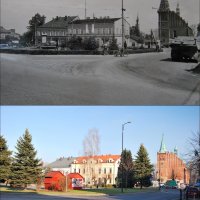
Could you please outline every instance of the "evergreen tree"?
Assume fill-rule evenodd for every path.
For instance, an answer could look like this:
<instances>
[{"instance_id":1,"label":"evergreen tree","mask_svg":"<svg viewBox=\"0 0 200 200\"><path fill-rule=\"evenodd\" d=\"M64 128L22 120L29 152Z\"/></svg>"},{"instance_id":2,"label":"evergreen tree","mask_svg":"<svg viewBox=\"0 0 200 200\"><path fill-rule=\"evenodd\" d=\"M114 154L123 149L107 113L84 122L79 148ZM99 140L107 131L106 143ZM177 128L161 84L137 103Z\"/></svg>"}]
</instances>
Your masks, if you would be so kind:
<instances>
[{"instance_id":1,"label":"evergreen tree","mask_svg":"<svg viewBox=\"0 0 200 200\"><path fill-rule=\"evenodd\" d=\"M11 171L11 163L12 159L11 158L11 153L12 155L11 151L9 151L7 146L7 142L1 134L0 136L0 181L3 182L7 181L9 179Z\"/></svg>"},{"instance_id":2,"label":"evergreen tree","mask_svg":"<svg viewBox=\"0 0 200 200\"><path fill-rule=\"evenodd\" d=\"M126 149L122 152L121 157L121 162L118 169L118 174L117 178L120 188L121 186L122 182L123 183L123 187L126 188L132 188L133 186L133 163L132 154L130 150L126 150ZM123 171L123 181L122 178L122 169ZM123 166L123 170L122 168Z\"/></svg>"},{"instance_id":3,"label":"evergreen tree","mask_svg":"<svg viewBox=\"0 0 200 200\"><path fill-rule=\"evenodd\" d=\"M151 165L150 160L148 156L147 150L146 149L143 144L140 147L136 157L134 168L134 175L136 179L140 182L140 184L141 190L143 186L150 186L151 184L150 182L151 174L153 170L153 165Z\"/></svg>"},{"instance_id":4,"label":"evergreen tree","mask_svg":"<svg viewBox=\"0 0 200 200\"><path fill-rule=\"evenodd\" d=\"M16 147L17 151L15 154L14 161L12 165L12 181L14 185L19 185L22 187L27 187L27 184L37 183L38 180L42 175L41 161L38 159L36 157L37 152L31 142L32 142L32 137L27 129L26 129L24 135L18 139Z\"/></svg>"}]
</instances>

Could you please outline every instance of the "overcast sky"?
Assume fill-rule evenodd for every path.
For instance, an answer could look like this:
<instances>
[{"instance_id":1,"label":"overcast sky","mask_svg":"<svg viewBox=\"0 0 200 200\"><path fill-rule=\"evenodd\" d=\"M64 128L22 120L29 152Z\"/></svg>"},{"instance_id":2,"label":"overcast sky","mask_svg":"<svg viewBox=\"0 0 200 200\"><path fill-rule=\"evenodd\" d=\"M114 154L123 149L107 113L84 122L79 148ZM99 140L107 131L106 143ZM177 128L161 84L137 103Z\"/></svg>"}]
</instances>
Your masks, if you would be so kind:
<instances>
[{"instance_id":1,"label":"overcast sky","mask_svg":"<svg viewBox=\"0 0 200 200\"><path fill-rule=\"evenodd\" d=\"M83 19L85 11L84 10L85 0L1 0L1 26L3 26L7 29L15 28L18 33L22 33L26 31L26 28L31 17L38 12L39 13L46 16L46 21L52 20L51 19L56 16L77 15ZM140 27L143 32L149 33L151 29L157 29L158 20L157 11L151 7L159 8L160 0L124 0L124 5L126 9L126 16L131 25L134 25L138 13L140 21ZM92 17L94 12L95 17L101 16L120 17L121 15L121 0L87 0L87 16ZM189 24L197 24L199 20L199 0L173 0L169 0L171 10L176 10L177 1L180 3L181 15Z\"/></svg>"}]
</instances>

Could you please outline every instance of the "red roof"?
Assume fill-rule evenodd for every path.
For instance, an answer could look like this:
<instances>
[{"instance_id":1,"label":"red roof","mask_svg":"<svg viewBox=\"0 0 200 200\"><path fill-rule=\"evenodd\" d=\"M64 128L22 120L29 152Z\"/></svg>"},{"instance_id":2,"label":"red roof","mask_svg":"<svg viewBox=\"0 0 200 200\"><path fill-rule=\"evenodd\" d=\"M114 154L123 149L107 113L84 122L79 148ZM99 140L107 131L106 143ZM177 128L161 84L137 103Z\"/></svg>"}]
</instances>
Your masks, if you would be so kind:
<instances>
[{"instance_id":1,"label":"red roof","mask_svg":"<svg viewBox=\"0 0 200 200\"><path fill-rule=\"evenodd\" d=\"M109 159L113 160L113 162L118 161L116 160L120 159L121 156L119 155L101 155L97 156L86 156L78 157L75 159L76 163L83 163L85 159L86 162L88 159L93 159L99 161L97 160L101 160L102 163L107 163Z\"/></svg>"},{"instance_id":2,"label":"red roof","mask_svg":"<svg viewBox=\"0 0 200 200\"><path fill-rule=\"evenodd\" d=\"M47 177L53 177L59 174L62 174L60 175L65 176L59 171L52 171L48 173L44 176Z\"/></svg>"},{"instance_id":3,"label":"red roof","mask_svg":"<svg viewBox=\"0 0 200 200\"><path fill-rule=\"evenodd\" d=\"M85 179L78 173L71 173L67 175L69 176L67 177L72 178L80 178Z\"/></svg>"}]
</instances>

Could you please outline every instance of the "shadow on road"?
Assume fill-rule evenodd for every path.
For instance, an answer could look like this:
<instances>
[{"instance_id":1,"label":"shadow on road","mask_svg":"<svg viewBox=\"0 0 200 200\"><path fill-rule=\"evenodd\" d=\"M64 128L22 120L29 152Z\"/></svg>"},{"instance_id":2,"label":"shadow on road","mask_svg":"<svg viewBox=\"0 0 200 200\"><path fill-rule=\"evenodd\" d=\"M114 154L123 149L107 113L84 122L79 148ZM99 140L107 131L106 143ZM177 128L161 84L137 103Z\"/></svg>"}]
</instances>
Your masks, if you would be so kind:
<instances>
[{"instance_id":1,"label":"shadow on road","mask_svg":"<svg viewBox=\"0 0 200 200\"><path fill-rule=\"evenodd\" d=\"M159 61L170 62L176 62L181 63L179 62L186 63L196 63L198 62L194 59L182 59L178 61L172 61L172 59L170 58L165 58L167 59L162 59Z\"/></svg>"}]
</instances>

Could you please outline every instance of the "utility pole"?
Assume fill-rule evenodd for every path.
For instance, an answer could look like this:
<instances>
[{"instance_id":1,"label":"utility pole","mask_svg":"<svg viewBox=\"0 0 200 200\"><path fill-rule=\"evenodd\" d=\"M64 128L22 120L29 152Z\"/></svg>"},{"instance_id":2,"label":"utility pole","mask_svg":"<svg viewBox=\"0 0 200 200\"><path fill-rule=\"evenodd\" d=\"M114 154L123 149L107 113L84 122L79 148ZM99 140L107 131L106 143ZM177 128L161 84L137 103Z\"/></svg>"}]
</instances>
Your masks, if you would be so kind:
<instances>
[{"instance_id":1,"label":"utility pole","mask_svg":"<svg viewBox=\"0 0 200 200\"><path fill-rule=\"evenodd\" d=\"M124 53L124 11L127 9L124 9L124 0L122 0L122 56Z\"/></svg>"}]
</instances>

